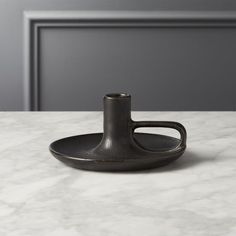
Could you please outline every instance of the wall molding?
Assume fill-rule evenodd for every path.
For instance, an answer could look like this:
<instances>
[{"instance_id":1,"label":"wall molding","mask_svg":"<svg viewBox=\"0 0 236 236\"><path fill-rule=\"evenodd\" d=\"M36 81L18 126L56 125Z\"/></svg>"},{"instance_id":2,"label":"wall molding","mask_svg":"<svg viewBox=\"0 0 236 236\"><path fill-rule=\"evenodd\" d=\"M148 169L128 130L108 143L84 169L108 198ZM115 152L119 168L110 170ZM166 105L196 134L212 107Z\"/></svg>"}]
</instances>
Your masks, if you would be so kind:
<instances>
[{"instance_id":1,"label":"wall molding","mask_svg":"<svg viewBox=\"0 0 236 236\"><path fill-rule=\"evenodd\" d=\"M39 38L41 29L46 28L80 28L84 27L99 28L160 28L170 28L236 28L236 12L215 12L217 11L211 12L204 11L200 12L183 11L163 11L159 12L155 11L74 11L28 11L24 13L24 79L25 83L24 90L24 109L27 111L40 111L39 86L40 70L39 72L40 58L39 52L40 46Z\"/></svg>"}]
</instances>

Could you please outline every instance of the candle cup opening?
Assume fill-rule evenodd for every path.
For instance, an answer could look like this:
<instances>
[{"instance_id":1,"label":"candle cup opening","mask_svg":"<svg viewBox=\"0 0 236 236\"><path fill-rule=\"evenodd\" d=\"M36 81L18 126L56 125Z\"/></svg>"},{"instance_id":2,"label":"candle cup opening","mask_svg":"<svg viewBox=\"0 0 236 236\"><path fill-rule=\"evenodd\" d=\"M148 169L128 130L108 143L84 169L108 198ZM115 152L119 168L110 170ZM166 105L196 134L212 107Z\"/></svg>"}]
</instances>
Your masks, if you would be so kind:
<instances>
[{"instance_id":1,"label":"candle cup opening","mask_svg":"<svg viewBox=\"0 0 236 236\"><path fill-rule=\"evenodd\" d=\"M119 99L130 98L131 96L129 94L125 93L109 93L111 94L107 94L106 93L105 98L112 99Z\"/></svg>"}]
</instances>

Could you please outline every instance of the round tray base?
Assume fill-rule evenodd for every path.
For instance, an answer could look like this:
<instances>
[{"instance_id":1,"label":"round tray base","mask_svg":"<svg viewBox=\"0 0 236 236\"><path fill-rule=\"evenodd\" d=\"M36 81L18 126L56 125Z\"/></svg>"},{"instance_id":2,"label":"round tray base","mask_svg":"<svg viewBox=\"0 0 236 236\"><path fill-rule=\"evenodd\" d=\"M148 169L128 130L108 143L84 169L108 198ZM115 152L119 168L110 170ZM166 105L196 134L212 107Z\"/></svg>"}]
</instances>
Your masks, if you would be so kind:
<instances>
[{"instance_id":1,"label":"round tray base","mask_svg":"<svg viewBox=\"0 0 236 236\"><path fill-rule=\"evenodd\" d=\"M90 134L74 136L61 139L54 142L50 145L50 150L54 157L61 161L67 165L75 168L87 170L98 171L131 171L147 169L161 167L166 165L176 160L183 154L185 147L178 148L176 151L168 151L174 149L180 143L179 139L167 136L155 134L141 133L135 133L134 136L135 140L143 146L152 152L153 151L151 156L149 151L146 155L138 156L129 155L120 157L115 155L112 158L108 156L106 152L103 153L98 156L97 154L93 152L94 148L99 144L102 138L103 133L94 133ZM161 153L165 152L164 156L158 154L158 150ZM154 151L156 153L153 155Z\"/></svg>"}]
</instances>

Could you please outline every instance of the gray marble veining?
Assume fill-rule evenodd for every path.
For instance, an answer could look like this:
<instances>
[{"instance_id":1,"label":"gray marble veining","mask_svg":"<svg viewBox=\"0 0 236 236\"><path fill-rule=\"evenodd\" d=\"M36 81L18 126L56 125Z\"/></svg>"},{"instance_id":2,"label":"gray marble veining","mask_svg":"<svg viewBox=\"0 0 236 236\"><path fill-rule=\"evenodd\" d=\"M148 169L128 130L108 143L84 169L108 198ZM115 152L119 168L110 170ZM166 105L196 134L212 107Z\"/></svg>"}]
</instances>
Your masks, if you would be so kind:
<instances>
[{"instance_id":1,"label":"gray marble veining","mask_svg":"<svg viewBox=\"0 0 236 236\"><path fill-rule=\"evenodd\" d=\"M144 236L172 236L193 235L236 236L236 112L135 112L131 114L134 120L171 120L178 121L184 124L188 132L187 149L182 158L167 167L148 171L132 173L101 173L84 171L73 169L64 165L51 156L48 150L48 145L53 141L63 137L86 133L102 132L102 112L56 112L26 113L2 112L0 116L0 236L73 236L77 235L116 236ZM151 128L145 131L156 132L160 129ZM168 130L164 133L176 135Z\"/></svg>"}]
</instances>

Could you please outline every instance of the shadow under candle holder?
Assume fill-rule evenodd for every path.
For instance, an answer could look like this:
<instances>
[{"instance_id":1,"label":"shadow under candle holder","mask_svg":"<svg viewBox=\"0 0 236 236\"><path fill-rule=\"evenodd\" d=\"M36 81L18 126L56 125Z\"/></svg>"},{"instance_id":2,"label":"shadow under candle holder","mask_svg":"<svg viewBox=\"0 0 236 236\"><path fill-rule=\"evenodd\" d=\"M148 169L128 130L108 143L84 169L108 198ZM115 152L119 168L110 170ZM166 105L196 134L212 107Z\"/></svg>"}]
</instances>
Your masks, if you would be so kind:
<instances>
[{"instance_id":1,"label":"shadow under candle holder","mask_svg":"<svg viewBox=\"0 0 236 236\"><path fill-rule=\"evenodd\" d=\"M190 150L186 150L186 151L182 156L182 157L175 161L176 162L171 163L167 166L164 166L160 168L158 168L147 170L142 171L142 173L160 173L173 171L177 171L200 165L201 165L207 162L211 162L213 159L208 157L204 157L195 152L194 152ZM140 172L141 174L141 171Z\"/></svg>"}]
</instances>

